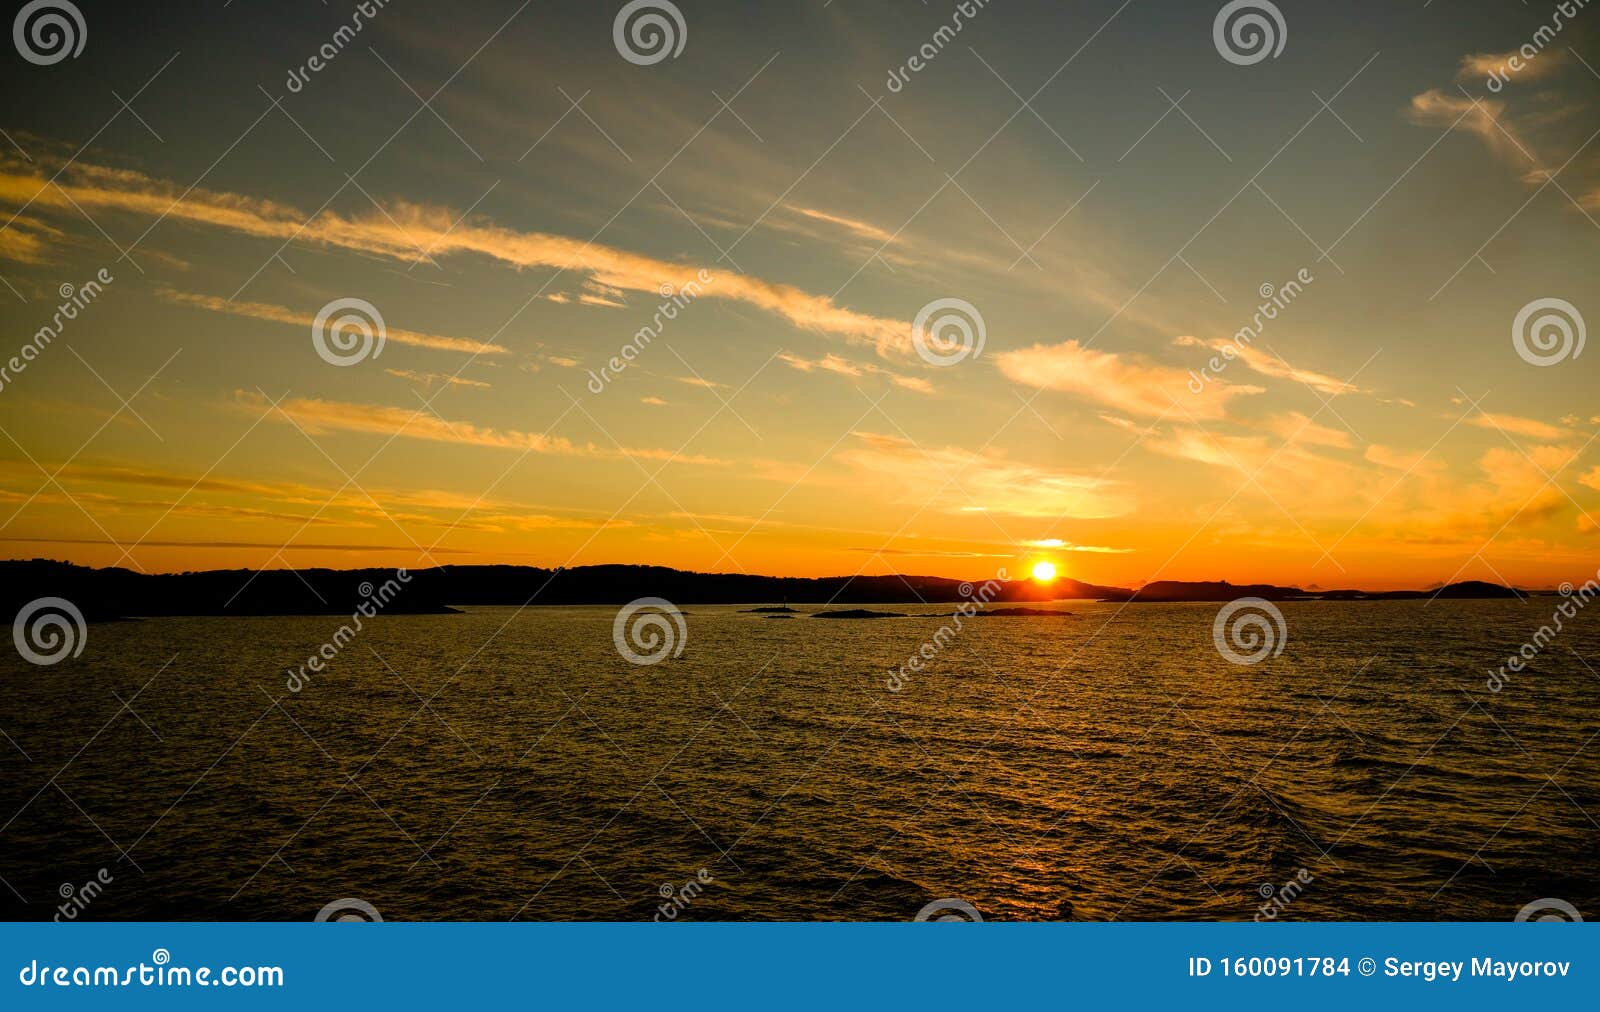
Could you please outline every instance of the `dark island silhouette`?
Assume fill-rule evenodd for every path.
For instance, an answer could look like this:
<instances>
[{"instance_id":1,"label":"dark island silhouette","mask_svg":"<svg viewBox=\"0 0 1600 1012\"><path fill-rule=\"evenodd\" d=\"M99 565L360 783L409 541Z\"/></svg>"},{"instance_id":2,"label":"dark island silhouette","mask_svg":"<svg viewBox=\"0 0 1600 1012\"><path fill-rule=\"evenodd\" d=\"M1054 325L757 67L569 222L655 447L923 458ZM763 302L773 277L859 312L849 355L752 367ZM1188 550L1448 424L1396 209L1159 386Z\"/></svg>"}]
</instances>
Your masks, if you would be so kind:
<instances>
[{"instance_id":1,"label":"dark island silhouette","mask_svg":"<svg viewBox=\"0 0 1600 1012\"><path fill-rule=\"evenodd\" d=\"M450 613L453 605L621 605L643 597L661 597L681 607L699 604L785 604L751 611L795 615L790 604L849 606L901 604L949 604L971 599L981 584L937 576L869 576L809 578L690 572L655 566L601 565L553 569L506 565L438 567L410 572L402 583L393 569L220 570L149 575L121 568L95 569L48 559L0 561L0 604L8 615L40 597L60 597L72 602L89 620L170 616L241 616L349 614L372 597L376 588L391 588L380 611L386 614ZM1368 601L1440 598L1459 600L1521 598L1529 592L1474 580L1418 591L1304 590L1295 587L1217 582L1156 581L1135 589L1092 585L1065 577L1046 585L1029 580L996 581L987 605L1074 600L1143 603L1220 602L1251 596L1276 601Z\"/></svg>"}]
</instances>

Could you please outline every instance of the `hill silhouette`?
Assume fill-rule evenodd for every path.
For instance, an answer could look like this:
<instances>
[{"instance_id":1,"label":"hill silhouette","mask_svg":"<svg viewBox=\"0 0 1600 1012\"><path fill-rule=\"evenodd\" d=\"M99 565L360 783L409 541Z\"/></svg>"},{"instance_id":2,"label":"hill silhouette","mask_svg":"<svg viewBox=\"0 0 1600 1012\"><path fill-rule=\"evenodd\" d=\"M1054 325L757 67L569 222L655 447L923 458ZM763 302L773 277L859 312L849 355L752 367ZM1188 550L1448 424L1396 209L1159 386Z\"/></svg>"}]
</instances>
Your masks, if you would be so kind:
<instances>
[{"instance_id":1,"label":"hill silhouette","mask_svg":"<svg viewBox=\"0 0 1600 1012\"><path fill-rule=\"evenodd\" d=\"M382 587L392 592L381 609L386 614L448 613L453 605L620 605L642 597L661 597L681 606L700 604L830 604L836 606L959 602L973 597L984 584L941 577L915 576L870 576L809 578L697 573L656 566L602 565L555 569L505 565L440 567L410 572L402 583L392 569L224 570L149 575L120 568L93 569L51 559L0 561L0 606L11 615L33 599L50 596L68 599L91 621L124 617L349 614ZM1385 600L1440 597L1454 599L1519 597L1512 588L1472 581L1428 591L1368 592L1356 590L1308 592L1292 587L1205 582L1157 581L1136 589L1100 586L1063 578L1045 586L1030 580L998 581L987 601L1012 604L1058 600L1095 600L1138 603L1227 601L1249 596L1273 600Z\"/></svg>"}]
</instances>

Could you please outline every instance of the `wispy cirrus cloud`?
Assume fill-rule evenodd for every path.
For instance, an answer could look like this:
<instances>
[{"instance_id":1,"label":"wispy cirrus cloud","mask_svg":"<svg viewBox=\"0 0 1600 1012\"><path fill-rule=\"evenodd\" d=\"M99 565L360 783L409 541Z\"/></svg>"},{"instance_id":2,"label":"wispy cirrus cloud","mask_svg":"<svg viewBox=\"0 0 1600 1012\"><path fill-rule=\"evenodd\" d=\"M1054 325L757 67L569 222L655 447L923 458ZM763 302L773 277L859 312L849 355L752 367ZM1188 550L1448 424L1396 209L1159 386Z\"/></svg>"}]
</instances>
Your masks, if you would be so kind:
<instances>
[{"instance_id":1,"label":"wispy cirrus cloud","mask_svg":"<svg viewBox=\"0 0 1600 1012\"><path fill-rule=\"evenodd\" d=\"M490 388L490 383L447 374L397 369L385 369L386 374L418 383L429 389L439 385L478 388Z\"/></svg>"},{"instance_id":2,"label":"wispy cirrus cloud","mask_svg":"<svg viewBox=\"0 0 1600 1012\"><path fill-rule=\"evenodd\" d=\"M587 305L609 308L626 308L625 292L620 288L591 279L584 282L582 286L584 291L577 295L578 302Z\"/></svg>"},{"instance_id":3,"label":"wispy cirrus cloud","mask_svg":"<svg viewBox=\"0 0 1600 1012\"><path fill-rule=\"evenodd\" d=\"M197 476L153 468L81 463L68 463L59 471L80 484L100 484L130 485L255 497L266 497L286 501L305 502L312 501L319 490L312 486L278 481L264 481L208 474ZM26 468L19 471L31 478L36 468ZM0 472L10 470L0 465Z\"/></svg>"},{"instance_id":4,"label":"wispy cirrus cloud","mask_svg":"<svg viewBox=\"0 0 1600 1012\"><path fill-rule=\"evenodd\" d=\"M1348 430L1322 425L1300 412L1290 412L1266 419L1265 426L1287 443L1341 449L1352 447L1351 434Z\"/></svg>"},{"instance_id":5,"label":"wispy cirrus cloud","mask_svg":"<svg viewBox=\"0 0 1600 1012\"><path fill-rule=\"evenodd\" d=\"M657 449L608 448L589 443L576 443L563 437L488 427L465 421L449 421L427 410L306 398L296 398L278 403L273 410L274 419L290 420L310 434L344 431L456 444L529 451L543 454L608 459L650 459L708 466L726 466L727 461ZM242 407L260 412L272 407L272 402L259 393L240 391L236 394Z\"/></svg>"},{"instance_id":6,"label":"wispy cirrus cloud","mask_svg":"<svg viewBox=\"0 0 1600 1012\"><path fill-rule=\"evenodd\" d=\"M345 528L370 527L374 525L310 512L297 513L254 506L216 503L194 498L171 502L88 491L78 488L70 496L49 491L30 493L0 489L0 502L17 503L20 510L51 506L78 509L86 503L94 506L97 514L115 516L131 514L157 515L161 519L201 518L234 522L251 521L279 522L301 526L319 526ZM129 536L126 541L135 541L137 536Z\"/></svg>"},{"instance_id":7,"label":"wispy cirrus cloud","mask_svg":"<svg viewBox=\"0 0 1600 1012\"><path fill-rule=\"evenodd\" d=\"M808 219L834 226L862 239L879 244L886 244L892 240L892 234L867 222L810 208L787 204L788 209Z\"/></svg>"},{"instance_id":8,"label":"wispy cirrus cloud","mask_svg":"<svg viewBox=\"0 0 1600 1012\"><path fill-rule=\"evenodd\" d=\"M315 321L315 315L267 303L231 301L218 297L177 291L164 288L156 290L158 297L172 303L245 318L257 319L311 328ZM498 344L418 332L387 326L384 331L386 339L402 344L432 349L491 355L509 355L510 350Z\"/></svg>"},{"instance_id":9,"label":"wispy cirrus cloud","mask_svg":"<svg viewBox=\"0 0 1600 1012\"><path fill-rule=\"evenodd\" d=\"M1061 552L1073 552L1097 554L1131 554L1135 549L1078 544L1058 538L1026 540L1020 543L1022 547Z\"/></svg>"},{"instance_id":10,"label":"wispy cirrus cloud","mask_svg":"<svg viewBox=\"0 0 1600 1012\"><path fill-rule=\"evenodd\" d=\"M1344 449L1337 432L1316 426L1306 427L1293 415L1266 420L1267 434L1210 431L1196 426L1181 425L1144 441L1144 448L1156 454L1199 463L1235 473L1244 479L1243 489L1257 490L1290 507L1321 511L1337 501L1343 509L1358 499L1377 471L1361 462L1329 451Z\"/></svg>"},{"instance_id":11,"label":"wispy cirrus cloud","mask_svg":"<svg viewBox=\"0 0 1600 1012\"><path fill-rule=\"evenodd\" d=\"M325 551L366 553L379 552L415 552L417 547L376 544L273 543L268 542L198 540L143 540L138 543L141 548L224 549L257 549L276 552ZM107 539L56 537L8 537L0 537L0 541L11 543L91 545L123 548L122 544ZM470 550L435 547L428 550L431 555L470 555L479 553Z\"/></svg>"},{"instance_id":12,"label":"wispy cirrus cloud","mask_svg":"<svg viewBox=\"0 0 1600 1012\"><path fill-rule=\"evenodd\" d=\"M820 359L811 359L789 352L781 352L777 358L793 369L803 372L824 371L851 378L857 378L869 375L881 376L903 388L926 394L934 393L934 386L924 378L903 375L881 367L873 363L852 361L831 353Z\"/></svg>"},{"instance_id":13,"label":"wispy cirrus cloud","mask_svg":"<svg viewBox=\"0 0 1600 1012\"><path fill-rule=\"evenodd\" d=\"M1039 345L1002 354L998 360L1001 371L1013 381L1046 390L1074 394L1129 414L1148 417L1187 413L1199 419L1217 419L1224 416L1229 402L1236 397L1264 392L1262 388L1213 380L1197 394L1190 389L1191 376L1188 372L1140 358L1096 350L1071 340L1058 345Z\"/></svg>"},{"instance_id":14,"label":"wispy cirrus cloud","mask_svg":"<svg viewBox=\"0 0 1600 1012\"><path fill-rule=\"evenodd\" d=\"M1530 60L1520 49L1501 52L1480 52L1462 56L1456 77L1464 82L1485 80L1492 75L1499 74L1512 81L1530 81L1545 78L1562 68L1567 61L1567 53L1558 49L1542 51ZM1517 58L1518 66L1514 73L1509 71L1513 58Z\"/></svg>"},{"instance_id":15,"label":"wispy cirrus cloud","mask_svg":"<svg viewBox=\"0 0 1600 1012\"><path fill-rule=\"evenodd\" d=\"M1506 102L1490 99L1475 100L1466 94L1453 94L1435 87L1413 97L1408 112L1412 121L1420 125L1467 131L1475 135L1496 155L1508 161L1537 164L1537 160L1513 127L1503 118L1506 108Z\"/></svg>"},{"instance_id":16,"label":"wispy cirrus cloud","mask_svg":"<svg viewBox=\"0 0 1600 1012\"><path fill-rule=\"evenodd\" d=\"M1240 341L1217 339L1208 341L1186 334L1175 339L1174 343L1179 346L1204 348L1220 352L1231 349L1230 359L1235 358L1244 363L1246 367L1263 376L1290 380L1304 384L1320 392L1332 395L1358 392L1359 388L1353 384L1322 373L1293 366L1274 352Z\"/></svg>"},{"instance_id":17,"label":"wispy cirrus cloud","mask_svg":"<svg viewBox=\"0 0 1600 1012\"><path fill-rule=\"evenodd\" d=\"M1011 516L1090 519L1120 516L1133 510L1133 498L1120 483L1085 474L1047 469L1006 459L992 450L981 454L954 446L923 448L904 438L867 432L855 432L856 444L835 454L837 460L868 476L881 487L904 489L906 500L921 503L932 493L935 507L946 512L986 511Z\"/></svg>"},{"instance_id":18,"label":"wispy cirrus cloud","mask_svg":"<svg viewBox=\"0 0 1600 1012\"><path fill-rule=\"evenodd\" d=\"M909 322L854 311L797 287L735 272L671 262L565 236L510 229L439 206L397 200L370 214L346 215L324 210L311 217L293 206L238 194L196 188L189 190L133 171L74 163L52 183L36 166L0 166L0 201L63 212L81 207L180 220L256 237L331 246L402 261L417 261L451 255L479 254L517 268L545 267L571 271L598 285L625 292L659 293L666 285L678 290L705 268L717 280L704 286L703 297L734 300L777 314L799 328L877 347L882 352L911 347Z\"/></svg>"},{"instance_id":19,"label":"wispy cirrus cloud","mask_svg":"<svg viewBox=\"0 0 1600 1012\"><path fill-rule=\"evenodd\" d=\"M1467 424L1490 430L1500 430L1543 440L1559 440L1571 434L1567 431L1557 426L1534 419L1514 415L1480 412L1467 419Z\"/></svg>"},{"instance_id":20,"label":"wispy cirrus cloud","mask_svg":"<svg viewBox=\"0 0 1600 1012\"><path fill-rule=\"evenodd\" d=\"M4 231L0 231L0 258L20 263L36 265L48 262L48 249L64 239L63 233L47 224L28 217L19 216Z\"/></svg>"},{"instance_id":21,"label":"wispy cirrus cloud","mask_svg":"<svg viewBox=\"0 0 1600 1012\"><path fill-rule=\"evenodd\" d=\"M1600 209L1600 160L1582 157L1600 123L1592 97L1594 67L1581 59L1582 39L1593 40L1592 21L1572 27L1561 43L1536 39L1514 51L1469 53L1459 60L1455 91L1432 88L1413 97L1407 110L1410 120L1422 125L1463 131L1477 136L1497 159L1520 171L1523 183L1543 187L1556 175L1562 175L1561 191L1583 212ZM1472 93L1489 90L1496 96L1475 99Z\"/></svg>"},{"instance_id":22,"label":"wispy cirrus cloud","mask_svg":"<svg viewBox=\"0 0 1600 1012\"><path fill-rule=\"evenodd\" d=\"M915 558L966 559L989 558L1009 558L1013 557L1010 553L984 552L965 550L908 549L887 547L873 548L856 546L844 549L848 552L878 556L894 556Z\"/></svg>"},{"instance_id":23,"label":"wispy cirrus cloud","mask_svg":"<svg viewBox=\"0 0 1600 1012\"><path fill-rule=\"evenodd\" d=\"M49 493L29 494L37 469L0 461L0 485L20 481L25 491L12 492L0 487L0 501L71 507L74 499L115 514L135 512L156 515L159 520L201 517L231 520L279 521L299 526L321 526L371 530L398 523L456 531L497 532L634 526L632 521L597 512L430 488L397 488L366 484L359 487L312 486L304 483L98 464L68 463L57 472L73 482L73 499ZM121 488L140 488L182 493L167 500L130 495ZM226 502L231 498L243 499L252 506ZM285 509L265 508L274 503Z\"/></svg>"},{"instance_id":24,"label":"wispy cirrus cloud","mask_svg":"<svg viewBox=\"0 0 1600 1012\"><path fill-rule=\"evenodd\" d=\"M1419 451L1406 451L1385 445L1373 443L1368 445L1363 452L1364 459L1383 468L1394 470L1409 474L1415 472L1433 475L1441 474L1444 468L1443 461L1431 459L1424 453Z\"/></svg>"}]
</instances>

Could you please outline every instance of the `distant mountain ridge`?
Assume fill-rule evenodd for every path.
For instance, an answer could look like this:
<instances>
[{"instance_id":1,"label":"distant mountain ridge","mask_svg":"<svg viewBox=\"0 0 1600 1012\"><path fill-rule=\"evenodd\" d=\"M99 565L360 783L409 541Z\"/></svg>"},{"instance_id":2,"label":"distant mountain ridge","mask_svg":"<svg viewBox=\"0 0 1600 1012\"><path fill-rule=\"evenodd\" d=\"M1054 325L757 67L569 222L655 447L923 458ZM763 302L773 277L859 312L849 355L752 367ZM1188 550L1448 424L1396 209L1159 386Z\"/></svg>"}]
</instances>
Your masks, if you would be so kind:
<instances>
[{"instance_id":1,"label":"distant mountain ridge","mask_svg":"<svg viewBox=\"0 0 1600 1012\"><path fill-rule=\"evenodd\" d=\"M380 610L390 614L449 613L452 605L620 605L642 597L661 597L681 606L701 604L943 604L979 597L983 582L921 576L871 576L808 578L696 573L655 566L603 565L556 569L505 565L440 567L412 572L400 583L393 569L224 570L147 575L120 568L95 569L47 559L0 561L0 606L10 615L37 597L57 596L72 602L90 621L126 617L350 614L386 585L395 591ZM1055 600L1095 600L1141 603L1230 601L1244 596L1276 600L1384 600L1439 597L1457 599L1521 597L1511 588L1479 582L1456 583L1435 591L1370 592L1351 590L1308 592L1292 587L1204 582L1157 581L1136 589L1100 586L1062 577L1046 587L1030 580L997 581L989 602L1039 602Z\"/></svg>"}]
</instances>

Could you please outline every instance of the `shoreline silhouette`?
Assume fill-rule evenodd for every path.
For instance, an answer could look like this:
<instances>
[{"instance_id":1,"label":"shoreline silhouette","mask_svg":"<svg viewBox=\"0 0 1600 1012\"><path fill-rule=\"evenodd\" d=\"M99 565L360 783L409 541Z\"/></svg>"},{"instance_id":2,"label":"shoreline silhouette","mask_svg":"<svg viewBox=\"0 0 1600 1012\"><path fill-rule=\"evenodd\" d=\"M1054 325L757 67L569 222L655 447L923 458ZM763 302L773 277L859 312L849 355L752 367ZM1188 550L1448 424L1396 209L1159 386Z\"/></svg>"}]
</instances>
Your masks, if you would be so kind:
<instances>
[{"instance_id":1,"label":"shoreline silhouette","mask_svg":"<svg viewBox=\"0 0 1600 1012\"><path fill-rule=\"evenodd\" d=\"M621 605L643 597L661 597L678 605L715 604L896 605L957 603L971 598L973 583L953 578L924 576L787 577L697 573L656 566L602 565L552 569L522 566L443 566L411 572L381 609L388 614L449 614L458 606L500 606ZM348 613L396 577L393 569L218 570L149 575L119 568L96 569L54 560L0 560L0 604L13 611L40 597L60 597L72 602L91 622L133 617L315 615ZM1549 593L1469 580L1424 590L1368 591L1351 589L1307 591L1297 587L1217 581L1157 581L1135 588L1095 585L1063 577L1046 584L1030 580L993 581L999 587L991 601L1009 604L1078 600L1136 603L1205 603L1255 597L1273 601L1371 601L1429 599L1517 599Z\"/></svg>"}]
</instances>

